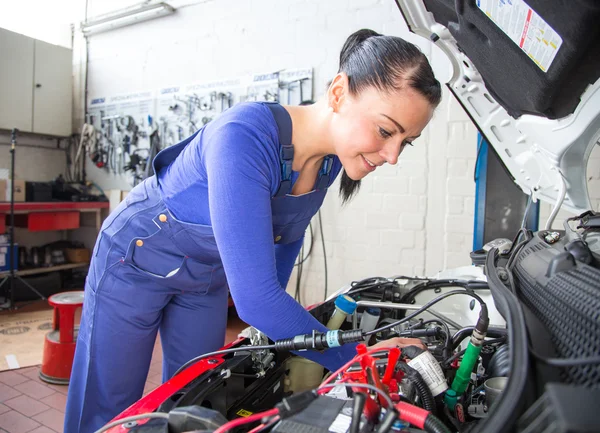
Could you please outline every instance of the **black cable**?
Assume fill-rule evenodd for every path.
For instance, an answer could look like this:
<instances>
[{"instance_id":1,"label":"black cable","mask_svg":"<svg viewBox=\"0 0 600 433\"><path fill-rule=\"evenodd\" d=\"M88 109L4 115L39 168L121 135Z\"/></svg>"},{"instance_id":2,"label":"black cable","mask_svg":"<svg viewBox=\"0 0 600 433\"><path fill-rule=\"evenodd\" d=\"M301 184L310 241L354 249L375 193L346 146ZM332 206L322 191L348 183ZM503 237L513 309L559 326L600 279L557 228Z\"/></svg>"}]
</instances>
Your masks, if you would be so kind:
<instances>
[{"instance_id":1,"label":"black cable","mask_svg":"<svg viewBox=\"0 0 600 433\"><path fill-rule=\"evenodd\" d=\"M507 269L507 276L509 285L509 289L510 289L512 293L516 295L517 293L516 285L514 279L513 274L512 276L512 271Z\"/></svg>"},{"instance_id":2,"label":"black cable","mask_svg":"<svg viewBox=\"0 0 600 433\"><path fill-rule=\"evenodd\" d=\"M294 299L300 303L301 303L300 298L300 286L302 273L303 265L301 261L297 269L296 287L295 292ZM300 257L303 257L304 253L304 244L303 242L300 253Z\"/></svg>"},{"instance_id":3,"label":"black cable","mask_svg":"<svg viewBox=\"0 0 600 433\"><path fill-rule=\"evenodd\" d=\"M474 326L469 326L459 329L452 337L452 350L456 349L461 343L464 339L470 336L475 328ZM508 330L501 328L493 327L487 329L487 336L490 337L495 338L506 337Z\"/></svg>"},{"instance_id":4,"label":"black cable","mask_svg":"<svg viewBox=\"0 0 600 433\"><path fill-rule=\"evenodd\" d=\"M395 289L393 288L399 289L399 285L394 281L381 277L372 277L358 282L354 282L352 287L346 294L350 296L356 295L364 291L379 289L377 290Z\"/></svg>"},{"instance_id":5,"label":"black cable","mask_svg":"<svg viewBox=\"0 0 600 433\"><path fill-rule=\"evenodd\" d=\"M397 321L365 333L364 336L366 337L388 329L392 328L413 318L427 310L429 308L442 300L455 295L466 295L475 298L480 304L481 308L480 317L487 317L487 306L483 300L477 295L468 291L456 290L447 292L439 296L426 304L411 314Z\"/></svg>"},{"instance_id":6,"label":"black cable","mask_svg":"<svg viewBox=\"0 0 600 433\"><path fill-rule=\"evenodd\" d=\"M517 233L513 241L513 245L511 249L508 253L509 255L509 259L507 263L506 268L507 269L511 268L512 263L518 254L520 250L525 244L531 240L533 236L531 234L529 230L525 228L521 228ZM526 237L521 241L519 241L519 238L523 235Z\"/></svg>"},{"instance_id":7,"label":"black cable","mask_svg":"<svg viewBox=\"0 0 600 433\"><path fill-rule=\"evenodd\" d=\"M513 250L513 251L510 256L505 267L509 271L512 267L512 265L521 249L530 241L528 240L524 240L519 242Z\"/></svg>"},{"instance_id":8,"label":"black cable","mask_svg":"<svg viewBox=\"0 0 600 433\"><path fill-rule=\"evenodd\" d=\"M314 239L314 235L313 231L312 222L309 224L311 239L309 250L306 256L303 256L303 254L300 254L301 260L293 266L298 266L302 264L309 258L311 254L313 249Z\"/></svg>"},{"instance_id":9,"label":"black cable","mask_svg":"<svg viewBox=\"0 0 600 433\"><path fill-rule=\"evenodd\" d=\"M424 428L426 432L431 433L451 433L447 426L439 419L432 414L430 414L425 418Z\"/></svg>"},{"instance_id":10,"label":"black cable","mask_svg":"<svg viewBox=\"0 0 600 433\"><path fill-rule=\"evenodd\" d=\"M381 421L375 433L387 433L391 430L393 425L399 417L399 411L394 407L389 407L384 417Z\"/></svg>"},{"instance_id":11,"label":"black cable","mask_svg":"<svg viewBox=\"0 0 600 433\"><path fill-rule=\"evenodd\" d=\"M176 376L178 374L184 370L192 364L196 363L196 362L209 357L231 353L236 352L248 351L265 350L275 349L276 347L273 343L272 345L252 346L241 346L233 348L225 349L207 353L193 358L184 364L174 373L172 377Z\"/></svg>"},{"instance_id":12,"label":"black cable","mask_svg":"<svg viewBox=\"0 0 600 433\"><path fill-rule=\"evenodd\" d=\"M363 393L355 393L353 399L353 403L351 423L349 429L349 433L359 433L360 422L362 413L366 402L366 395Z\"/></svg>"},{"instance_id":13,"label":"black cable","mask_svg":"<svg viewBox=\"0 0 600 433\"><path fill-rule=\"evenodd\" d=\"M449 356L452 350L452 338L449 327L448 327L447 323L441 320L437 319L430 319L432 320L422 321L418 324L417 323L416 329L422 326L432 323L437 323L442 325L445 336L443 356Z\"/></svg>"},{"instance_id":14,"label":"black cable","mask_svg":"<svg viewBox=\"0 0 600 433\"><path fill-rule=\"evenodd\" d=\"M476 280L443 279L445 280L439 280L427 281L416 286L411 289L407 293L403 295L399 302L402 303L413 303L415 297L420 293L427 290L449 287L454 287L456 286L461 287L467 290L472 290L489 289L487 282Z\"/></svg>"},{"instance_id":15,"label":"black cable","mask_svg":"<svg viewBox=\"0 0 600 433\"><path fill-rule=\"evenodd\" d=\"M463 355L466 351L466 349L464 349L456 353L449 358L443 361L443 364L448 365L449 365L456 359ZM485 340L482 344L482 346L493 345L493 344L502 343L506 341L506 337L502 337L498 338L489 340Z\"/></svg>"},{"instance_id":16,"label":"black cable","mask_svg":"<svg viewBox=\"0 0 600 433\"><path fill-rule=\"evenodd\" d=\"M237 373L231 372L231 376L233 377L252 378L256 378L254 379L261 377L256 374L251 374Z\"/></svg>"},{"instance_id":17,"label":"black cable","mask_svg":"<svg viewBox=\"0 0 600 433\"><path fill-rule=\"evenodd\" d=\"M324 262L324 269L325 275L324 274L325 281L324 300L325 302L327 298L328 286L328 278L327 257L325 243L324 239L323 228L320 210L319 209L318 213L320 233L322 245L323 254Z\"/></svg>"},{"instance_id":18,"label":"black cable","mask_svg":"<svg viewBox=\"0 0 600 433\"><path fill-rule=\"evenodd\" d=\"M436 407L434 398L431 390L419 372L415 369L404 362L399 362L397 365L399 369L403 371L408 379L414 384L420 399L421 404L424 409L432 413L435 413Z\"/></svg>"}]
</instances>

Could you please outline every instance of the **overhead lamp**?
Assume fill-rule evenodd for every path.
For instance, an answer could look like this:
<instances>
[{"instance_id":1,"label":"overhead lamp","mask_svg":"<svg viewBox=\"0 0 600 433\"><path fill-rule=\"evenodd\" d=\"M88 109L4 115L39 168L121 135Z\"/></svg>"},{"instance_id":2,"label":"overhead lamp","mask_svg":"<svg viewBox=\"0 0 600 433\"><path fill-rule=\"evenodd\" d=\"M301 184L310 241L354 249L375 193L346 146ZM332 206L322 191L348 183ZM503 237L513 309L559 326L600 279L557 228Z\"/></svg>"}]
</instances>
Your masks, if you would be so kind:
<instances>
[{"instance_id":1,"label":"overhead lamp","mask_svg":"<svg viewBox=\"0 0 600 433\"><path fill-rule=\"evenodd\" d=\"M104 32L160 17L169 15L175 12L175 8L164 2L150 4L146 2L135 6L113 12L109 14L103 15L81 23L81 30L85 36Z\"/></svg>"}]
</instances>

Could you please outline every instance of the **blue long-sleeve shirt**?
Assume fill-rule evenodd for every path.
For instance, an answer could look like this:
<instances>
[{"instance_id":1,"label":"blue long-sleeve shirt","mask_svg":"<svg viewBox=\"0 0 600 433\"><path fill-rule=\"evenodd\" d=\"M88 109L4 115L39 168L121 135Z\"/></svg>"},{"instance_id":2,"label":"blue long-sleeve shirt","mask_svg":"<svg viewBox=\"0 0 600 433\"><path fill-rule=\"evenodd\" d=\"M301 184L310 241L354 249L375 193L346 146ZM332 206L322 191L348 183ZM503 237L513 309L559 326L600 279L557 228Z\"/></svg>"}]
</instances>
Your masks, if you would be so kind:
<instances>
[{"instance_id":1,"label":"blue long-sleeve shirt","mask_svg":"<svg viewBox=\"0 0 600 433\"><path fill-rule=\"evenodd\" d=\"M281 165L279 155L279 134L277 124L269 108L260 103L244 103L229 109L203 128L177 159L159 173L161 193L166 204L175 217L183 221L212 226L232 297L242 320L260 330L274 340L328 329L313 317L285 291L294 263L302 244L302 239L288 244L274 244L273 235L271 199L278 190L281 179ZM355 355L355 344L322 352L303 352L302 355L323 365L331 370L336 369ZM331 183L342 168L336 156L331 171ZM296 180L298 173L293 173L292 181Z\"/></svg>"}]
</instances>

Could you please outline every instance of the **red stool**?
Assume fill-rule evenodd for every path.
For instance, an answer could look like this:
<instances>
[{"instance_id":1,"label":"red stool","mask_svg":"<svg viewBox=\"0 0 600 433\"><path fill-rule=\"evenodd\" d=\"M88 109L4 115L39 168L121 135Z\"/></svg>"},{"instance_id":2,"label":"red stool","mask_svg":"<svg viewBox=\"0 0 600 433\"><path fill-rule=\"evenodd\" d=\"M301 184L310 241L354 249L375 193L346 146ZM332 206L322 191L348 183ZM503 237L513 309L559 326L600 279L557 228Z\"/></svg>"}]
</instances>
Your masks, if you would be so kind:
<instances>
[{"instance_id":1,"label":"red stool","mask_svg":"<svg viewBox=\"0 0 600 433\"><path fill-rule=\"evenodd\" d=\"M75 350L78 328L74 326L75 316L75 311L83 305L84 291L71 291L69 292L64 292L53 295L48 299L49 304L54 307L53 322L53 330L46 334L42 364L39 375L42 380L49 383L63 385L67 385L69 382Z\"/></svg>"}]
</instances>

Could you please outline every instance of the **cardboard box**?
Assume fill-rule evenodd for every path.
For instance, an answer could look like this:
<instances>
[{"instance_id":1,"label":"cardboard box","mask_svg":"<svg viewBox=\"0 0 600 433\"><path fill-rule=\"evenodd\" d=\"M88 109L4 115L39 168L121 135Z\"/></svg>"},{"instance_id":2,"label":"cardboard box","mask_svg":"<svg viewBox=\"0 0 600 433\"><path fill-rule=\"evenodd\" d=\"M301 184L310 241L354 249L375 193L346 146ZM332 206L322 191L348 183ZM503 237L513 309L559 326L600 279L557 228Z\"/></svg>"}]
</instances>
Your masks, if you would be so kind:
<instances>
[{"instance_id":1,"label":"cardboard box","mask_svg":"<svg viewBox=\"0 0 600 433\"><path fill-rule=\"evenodd\" d=\"M10 271L9 252L10 248L10 244L0 244L0 272L6 272ZM13 258L15 272L18 268L18 244L14 243Z\"/></svg>"},{"instance_id":2,"label":"cardboard box","mask_svg":"<svg viewBox=\"0 0 600 433\"><path fill-rule=\"evenodd\" d=\"M89 249L85 248L66 248L65 250L67 261L71 263L89 263L91 259L91 254Z\"/></svg>"},{"instance_id":3,"label":"cardboard box","mask_svg":"<svg viewBox=\"0 0 600 433\"><path fill-rule=\"evenodd\" d=\"M0 179L0 202L10 202L11 197L11 193L10 189L11 183L10 179ZM25 180L19 180L15 179L15 185L14 198L15 202L24 202L26 193Z\"/></svg>"}]
</instances>

